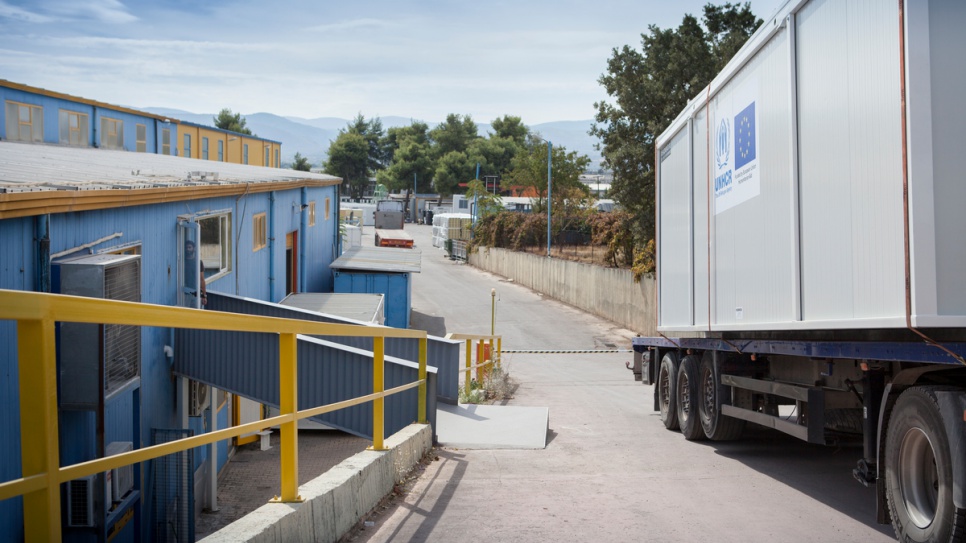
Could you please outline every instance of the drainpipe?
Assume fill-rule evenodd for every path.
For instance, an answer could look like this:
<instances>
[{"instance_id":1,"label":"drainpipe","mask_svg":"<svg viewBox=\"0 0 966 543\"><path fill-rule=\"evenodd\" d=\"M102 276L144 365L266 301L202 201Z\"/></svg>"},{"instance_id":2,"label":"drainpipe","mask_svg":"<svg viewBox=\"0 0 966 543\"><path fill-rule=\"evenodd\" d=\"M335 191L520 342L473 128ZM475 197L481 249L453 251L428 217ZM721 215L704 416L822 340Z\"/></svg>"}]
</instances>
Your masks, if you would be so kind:
<instances>
[{"instance_id":1,"label":"drainpipe","mask_svg":"<svg viewBox=\"0 0 966 543\"><path fill-rule=\"evenodd\" d=\"M35 228L37 244L37 248L36 275L34 287L37 292L42 292L47 293L51 292L50 257L50 249L49 226L50 214L35 216Z\"/></svg>"},{"instance_id":2,"label":"drainpipe","mask_svg":"<svg viewBox=\"0 0 966 543\"><path fill-rule=\"evenodd\" d=\"M342 253L342 236L340 235L341 215L341 204L340 189L335 189L335 216L336 218L334 232L334 237L332 261L338 258ZM360 223L360 230L363 226Z\"/></svg>"},{"instance_id":3,"label":"drainpipe","mask_svg":"<svg viewBox=\"0 0 966 543\"><path fill-rule=\"evenodd\" d=\"M299 260L298 264L299 270L299 284L298 286L299 292L306 292L306 265L307 253L306 253L308 229L308 197L308 191L307 187L301 187L301 194L300 221L299 249Z\"/></svg>"},{"instance_id":4,"label":"drainpipe","mask_svg":"<svg viewBox=\"0 0 966 543\"><path fill-rule=\"evenodd\" d=\"M269 301L275 302L275 225L274 217L275 213L275 191L269 192L268 227L268 238L269 260L269 284L270 288L269 297Z\"/></svg>"}]
</instances>

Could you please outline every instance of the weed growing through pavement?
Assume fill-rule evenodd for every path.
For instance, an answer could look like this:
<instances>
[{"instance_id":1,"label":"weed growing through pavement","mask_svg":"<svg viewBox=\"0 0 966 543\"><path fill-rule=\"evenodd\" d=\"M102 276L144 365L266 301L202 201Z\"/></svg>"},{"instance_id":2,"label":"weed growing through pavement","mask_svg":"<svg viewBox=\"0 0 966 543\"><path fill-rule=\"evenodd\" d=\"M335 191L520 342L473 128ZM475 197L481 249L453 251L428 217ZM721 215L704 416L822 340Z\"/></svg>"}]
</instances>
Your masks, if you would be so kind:
<instances>
[{"instance_id":1,"label":"weed growing through pavement","mask_svg":"<svg viewBox=\"0 0 966 543\"><path fill-rule=\"evenodd\" d=\"M465 387L460 386L459 402L466 404L478 404L498 402L512 398L512 393L514 389L514 384L509 373L506 360L504 360L500 367L490 369L483 377L482 383L476 379L471 379L470 388L468 394Z\"/></svg>"}]
</instances>

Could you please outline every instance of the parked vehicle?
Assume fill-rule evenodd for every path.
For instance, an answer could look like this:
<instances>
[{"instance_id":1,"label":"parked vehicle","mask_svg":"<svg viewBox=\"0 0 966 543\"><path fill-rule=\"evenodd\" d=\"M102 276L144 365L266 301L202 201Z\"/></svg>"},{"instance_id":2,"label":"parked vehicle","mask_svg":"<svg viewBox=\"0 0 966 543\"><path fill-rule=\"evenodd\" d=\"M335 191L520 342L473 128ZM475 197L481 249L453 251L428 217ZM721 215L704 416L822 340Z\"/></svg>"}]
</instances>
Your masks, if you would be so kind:
<instances>
[{"instance_id":1,"label":"parked vehicle","mask_svg":"<svg viewBox=\"0 0 966 543\"><path fill-rule=\"evenodd\" d=\"M667 429L680 430L688 440L738 440L748 421L815 443L830 444L861 437L864 447L853 474L860 483L877 488L877 521L892 524L900 541L961 541L966 535L966 228L963 138L966 34L966 7L957 2L852 2L789 0L765 23L718 76L681 113L657 141L657 336L634 339L635 370L645 384L654 384L654 405Z\"/></svg>"}]
</instances>

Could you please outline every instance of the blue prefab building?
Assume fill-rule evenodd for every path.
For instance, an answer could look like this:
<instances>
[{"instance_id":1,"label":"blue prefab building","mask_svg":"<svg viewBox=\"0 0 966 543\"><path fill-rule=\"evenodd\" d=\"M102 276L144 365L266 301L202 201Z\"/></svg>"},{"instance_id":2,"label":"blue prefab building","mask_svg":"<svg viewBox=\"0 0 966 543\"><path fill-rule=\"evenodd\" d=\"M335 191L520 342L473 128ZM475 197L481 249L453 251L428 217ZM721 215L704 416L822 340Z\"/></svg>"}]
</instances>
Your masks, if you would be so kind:
<instances>
[{"instance_id":1,"label":"blue prefab building","mask_svg":"<svg viewBox=\"0 0 966 543\"><path fill-rule=\"evenodd\" d=\"M329 292L334 287L330 264L336 259L339 178L320 174L177 157L61 145L36 145L4 141L0 143L0 289L98 296L165 305L200 306L204 290L275 302L294 292ZM201 432L231 425L227 409L195 410L172 371L175 335L172 329L139 328L125 336L65 323L58 326L58 372L60 380L60 454L64 465L171 439L166 433ZM73 518L74 510L65 506L64 540L76 541L113 541L155 540L160 498L170 489L157 460L113 476L113 484L93 478L94 514ZM16 324L0 320L0 482L21 477L20 412ZM13 540L23 540L22 499L0 501L0 530ZM111 377L92 386L84 378L95 365ZM194 477L205 462L205 449L197 449L191 463ZM219 447L217 466L225 464L231 443ZM158 137L154 126L148 132L148 146ZM118 355L104 356L117 340ZM222 405L223 393L209 400Z\"/></svg>"}]
</instances>

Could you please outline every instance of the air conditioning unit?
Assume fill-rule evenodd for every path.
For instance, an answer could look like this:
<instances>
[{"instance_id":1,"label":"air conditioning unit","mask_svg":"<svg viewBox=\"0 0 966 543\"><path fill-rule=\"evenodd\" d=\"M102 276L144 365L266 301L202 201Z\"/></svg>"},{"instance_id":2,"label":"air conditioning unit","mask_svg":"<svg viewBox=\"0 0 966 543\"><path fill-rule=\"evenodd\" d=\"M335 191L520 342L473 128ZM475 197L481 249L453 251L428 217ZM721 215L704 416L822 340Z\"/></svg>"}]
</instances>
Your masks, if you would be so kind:
<instances>
[{"instance_id":1,"label":"air conditioning unit","mask_svg":"<svg viewBox=\"0 0 966 543\"><path fill-rule=\"evenodd\" d=\"M68 527L94 527L94 503L93 492L95 481L95 476L91 475L86 477L69 481L66 483L67 503L67 509L66 514Z\"/></svg>"},{"instance_id":2,"label":"air conditioning unit","mask_svg":"<svg viewBox=\"0 0 966 543\"><path fill-rule=\"evenodd\" d=\"M134 488L134 480L133 465L129 465L111 470L108 474L109 485L107 489L108 495L106 500L108 508L112 502L119 502ZM113 442L107 445L105 452L105 456L111 456L128 452L133 450L133 442Z\"/></svg>"},{"instance_id":3,"label":"air conditioning unit","mask_svg":"<svg viewBox=\"0 0 966 543\"><path fill-rule=\"evenodd\" d=\"M210 403L209 385L197 381L189 380L189 416L201 416L204 410L208 408Z\"/></svg>"},{"instance_id":4,"label":"air conditioning unit","mask_svg":"<svg viewBox=\"0 0 966 543\"><path fill-rule=\"evenodd\" d=\"M62 323L61 328L61 345L65 347L60 354L61 382L70 384L60 390L62 409L96 410L102 401L116 392L125 389L129 383L140 378L141 332L139 327L104 324ZM104 254L83 257L55 264L60 293L95 298L141 302L141 261L139 255L116 255Z\"/></svg>"}]
</instances>

